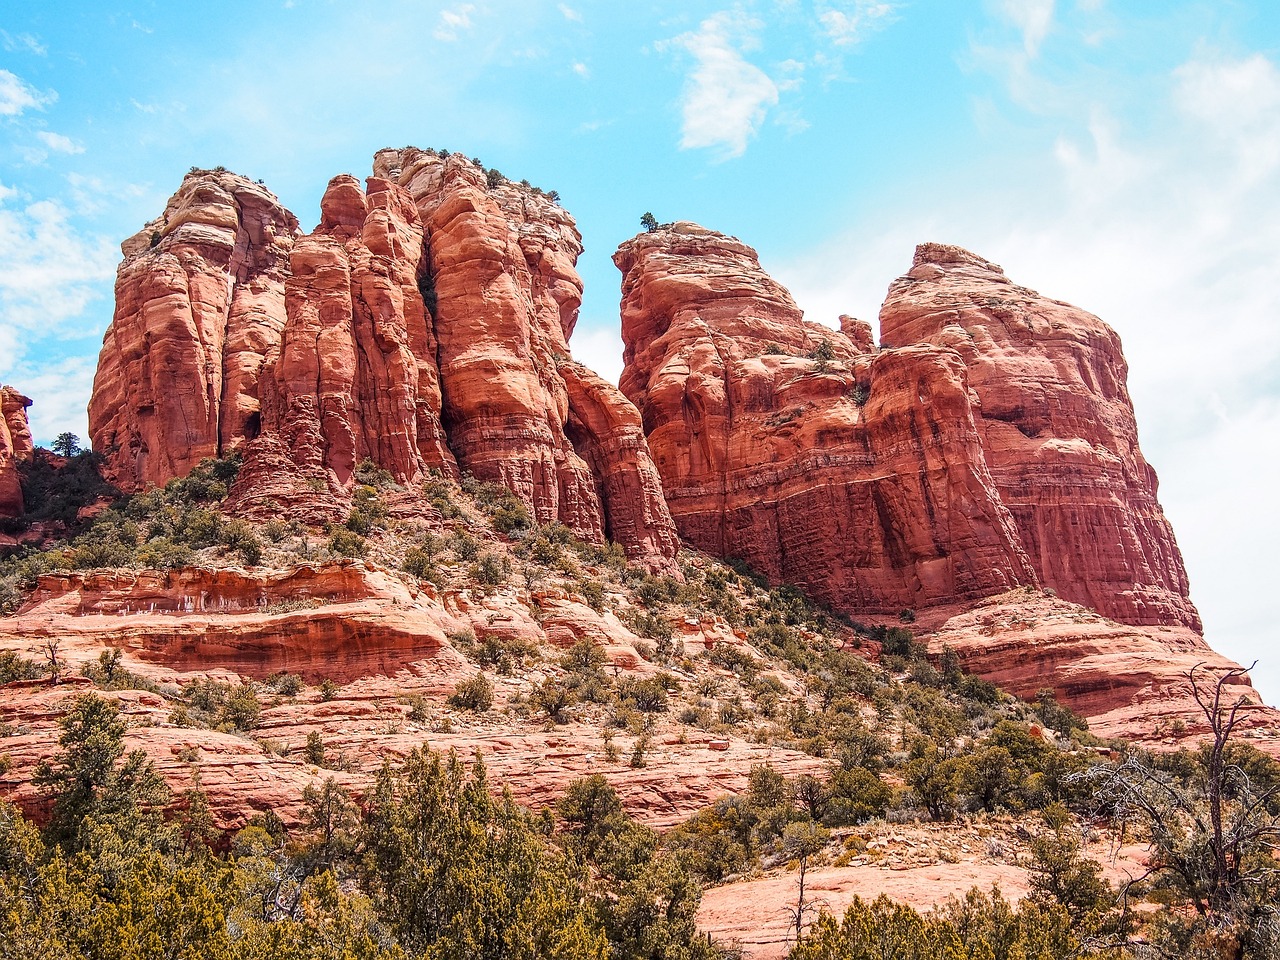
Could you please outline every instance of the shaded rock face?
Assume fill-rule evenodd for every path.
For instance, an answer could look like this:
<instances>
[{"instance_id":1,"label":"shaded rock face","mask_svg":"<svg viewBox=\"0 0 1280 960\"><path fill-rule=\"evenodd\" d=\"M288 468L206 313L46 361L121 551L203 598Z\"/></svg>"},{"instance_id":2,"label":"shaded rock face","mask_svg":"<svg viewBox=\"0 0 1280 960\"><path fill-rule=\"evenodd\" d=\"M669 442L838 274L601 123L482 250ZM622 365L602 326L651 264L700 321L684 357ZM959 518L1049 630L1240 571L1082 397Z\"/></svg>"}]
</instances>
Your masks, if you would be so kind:
<instances>
[{"instance_id":1,"label":"shaded rock face","mask_svg":"<svg viewBox=\"0 0 1280 960\"><path fill-rule=\"evenodd\" d=\"M977 423L990 473L1042 584L1115 620L1138 625L1180 624L1200 631L1200 617L1188 597L1188 580L1173 532L1156 498L1158 480L1139 449L1134 413L1126 384L1127 368L1116 333L1094 315L1013 284L999 267L957 247L926 243L917 248L911 270L892 284L880 316L882 339L892 346L926 343L954 350L963 360L976 398Z\"/></svg>"},{"instance_id":2,"label":"shaded rock face","mask_svg":"<svg viewBox=\"0 0 1280 960\"><path fill-rule=\"evenodd\" d=\"M789 294L761 270L754 250L732 238L687 223L624 243L614 259L623 273L622 330L625 347L622 389L639 407L677 527L694 545L719 556L742 559L775 582L793 583L841 609L890 611L997 593L1036 578L985 463L964 365L956 351L928 345L876 354L866 325L845 317L842 333L805 321Z\"/></svg>"},{"instance_id":3,"label":"shaded rock face","mask_svg":"<svg viewBox=\"0 0 1280 960\"><path fill-rule=\"evenodd\" d=\"M537 522L562 522L586 540L615 539L636 559L672 572L678 541L637 414L619 391L571 360L567 342L577 318L582 286L574 266L582 245L572 218L552 200L507 182L489 183L482 168L459 155L446 158L412 148L380 151L366 188L350 175L333 178L321 204L321 223L307 236L263 189L229 173L190 175L161 217L123 245L115 320L106 335L90 410L92 445L107 457L107 477L128 492L184 474L202 458L245 449L246 461L229 506L236 511L320 518L339 514L357 465L367 457L407 484L433 469L456 477L460 469L505 485L526 502Z\"/></svg>"},{"instance_id":4,"label":"shaded rock face","mask_svg":"<svg viewBox=\"0 0 1280 960\"><path fill-rule=\"evenodd\" d=\"M32 401L10 386L2 386L0 390L0 517L17 517L23 513L24 506L18 464L31 458L34 452L33 440L28 424L26 412Z\"/></svg>"},{"instance_id":5,"label":"shaded rock face","mask_svg":"<svg viewBox=\"0 0 1280 960\"><path fill-rule=\"evenodd\" d=\"M509 183L487 184L484 170L459 155L443 158L419 150L381 150L375 158L374 174L398 181L414 199L427 231L444 423L460 465L482 480L499 481L525 500L538 522L560 521L588 540L607 536L623 544L635 556L672 559L679 544L636 415L620 392L570 359L567 341L577 320L583 287L574 265L583 247L571 216L550 200Z\"/></svg>"},{"instance_id":6,"label":"shaded rock face","mask_svg":"<svg viewBox=\"0 0 1280 960\"><path fill-rule=\"evenodd\" d=\"M192 171L169 202L163 214L121 245L125 258L117 272L115 314L105 336L89 408L89 429L93 448L105 456L104 475L126 493L185 474L202 458L227 455L260 431L259 379L266 361L277 350L285 318L284 290L290 251L299 233L297 219L264 187L225 171Z\"/></svg>"}]
</instances>

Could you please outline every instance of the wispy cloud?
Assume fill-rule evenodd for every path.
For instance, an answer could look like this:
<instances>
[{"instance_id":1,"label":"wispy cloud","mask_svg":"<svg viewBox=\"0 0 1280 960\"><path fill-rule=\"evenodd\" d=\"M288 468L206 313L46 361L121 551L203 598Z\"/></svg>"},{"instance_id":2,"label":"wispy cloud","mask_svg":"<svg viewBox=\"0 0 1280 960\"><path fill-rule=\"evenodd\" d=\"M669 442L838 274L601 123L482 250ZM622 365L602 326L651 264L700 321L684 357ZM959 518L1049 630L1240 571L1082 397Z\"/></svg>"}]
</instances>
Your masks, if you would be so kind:
<instances>
[{"instance_id":1,"label":"wispy cloud","mask_svg":"<svg viewBox=\"0 0 1280 960\"><path fill-rule=\"evenodd\" d=\"M1176 70L1175 100L1181 110L1204 125L1211 134L1213 142L1204 146L1224 149L1235 156L1237 170L1250 183L1274 172L1280 164L1280 69L1263 55L1257 54L1242 60L1197 57Z\"/></svg>"},{"instance_id":2,"label":"wispy cloud","mask_svg":"<svg viewBox=\"0 0 1280 960\"><path fill-rule=\"evenodd\" d=\"M686 81L681 101L682 119L681 149L717 148L727 157L740 156L764 120L768 109L778 103L779 91L776 83L763 71L745 58L744 51L757 47L755 36L763 24L739 11L722 11L702 21L698 29L657 45L660 50L679 48L693 55L695 64Z\"/></svg>"},{"instance_id":3,"label":"wispy cloud","mask_svg":"<svg viewBox=\"0 0 1280 960\"><path fill-rule=\"evenodd\" d=\"M84 153L86 148L64 135L42 130L36 132L36 137L54 152L74 155Z\"/></svg>"},{"instance_id":4,"label":"wispy cloud","mask_svg":"<svg viewBox=\"0 0 1280 960\"><path fill-rule=\"evenodd\" d=\"M573 63L571 69L576 75L584 79L588 79L590 76L590 70L586 64L580 61Z\"/></svg>"},{"instance_id":5,"label":"wispy cloud","mask_svg":"<svg viewBox=\"0 0 1280 960\"><path fill-rule=\"evenodd\" d=\"M56 93L52 91L43 92L39 91L8 70L0 69L0 116L18 116L28 109L40 109L56 100Z\"/></svg>"},{"instance_id":6,"label":"wispy cloud","mask_svg":"<svg viewBox=\"0 0 1280 960\"><path fill-rule=\"evenodd\" d=\"M583 17L581 12L563 3L558 5L558 9L565 19L575 22L583 22Z\"/></svg>"},{"instance_id":7,"label":"wispy cloud","mask_svg":"<svg viewBox=\"0 0 1280 960\"><path fill-rule=\"evenodd\" d=\"M846 1L820 4L818 8L818 19L827 37L838 46L850 46L864 40L868 35L889 24L892 20L897 4L886 0L844 0Z\"/></svg>"},{"instance_id":8,"label":"wispy cloud","mask_svg":"<svg viewBox=\"0 0 1280 960\"><path fill-rule=\"evenodd\" d=\"M473 25L471 17L475 10L475 4L465 3L452 8L441 11L438 24L433 33L436 39L447 42L453 42L458 40L462 32L469 30Z\"/></svg>"},{"instance_id":9,"label":"wispy cloud","mask_svg":"<svg viewBox=\"0 0 1280 960\"><path fill-rule=\"evenodd\" d=\"M14 35L0 29L0 40L6 50L13 52L26 52L45 57L48 48L40 42L38 38L29 33Z\"/></svg>"},{"instance_id":10,"label":"wispy cloud","mask_svg":"<svg viewBox=\"0 0 1280 960\"><path fill-rule=\"evenodd\" d=\"M999 0L999 13L1022 33L1024 51L1028 57L1035 57L1052 26L1055 6L1055 0Z\"/></svg>"}]
</instances>

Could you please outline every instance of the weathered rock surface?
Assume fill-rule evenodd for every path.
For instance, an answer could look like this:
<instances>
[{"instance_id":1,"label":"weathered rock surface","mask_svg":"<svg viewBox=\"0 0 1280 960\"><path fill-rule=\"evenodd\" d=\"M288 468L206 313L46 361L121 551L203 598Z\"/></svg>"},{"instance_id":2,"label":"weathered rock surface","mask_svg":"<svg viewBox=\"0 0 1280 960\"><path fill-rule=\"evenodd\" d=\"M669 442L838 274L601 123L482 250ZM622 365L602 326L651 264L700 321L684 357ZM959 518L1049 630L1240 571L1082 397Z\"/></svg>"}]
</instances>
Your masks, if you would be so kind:
<instances>
[{"instance_id":1,"label":"weathered rock surface","mask_svg":"<svg viewBox=\"0 0 1280 960\"><path fill-rule=\"evenodd\" d=\"M568 340L577 321L583 286L574 266L583 247L573 219L552 200L506 181L489 183L484 170L465 158L408 149L380 151L375 157L374 174L400 183L414 199L430 238L428 246L445 423L459 464L481 479L501 482L527 502L538 522L561 521L580 536L597 541L606 535L623 544L630 554L670 568L678 543L644 438L624 396L569 358Z\"/></svg>"},{"instance_id":2,"label":"weathered rock surface","mask_svg":"<svg viewBox=\"0 0 1280 960\"><path fill-rule=\"evenodd\" d=\"M625 348L622 389L639 407L674 519L686 540L720 557L741 558L775 582L793 583L843 610L887 612L997 593L1036 579L985 464L963 363L954 350L929 346L874 353L866 325L845 317L843 333L805 321L788 293L761 270L754 250L732 238L684 223L625 242L615 257L623 278L622 329Z\"/></svg>"},{"instance_id":3,"label":"weathered rock surface","mask_svg":"<svg viewBox=\"0 0 1280 960\"><path fill-rule=\"evenodd\" d=\"M89 407L89 428L93 448L105 456L104 474L126 493L185 474L202 458L229 454L260 431L259 380L264 364L277 348L285 319L284 288L290 251L299 233L297 220L265 187L223 170L190 172L162 215L121 245L125 258L117 273L115 315L105 335Z\"/></svg>"},{"instance_id":4,"label":"weathered rock surface","mask_svg":"<svg viewBox=\"0 0 1280 960\"><path fill-rule=\"evenodd\" d=\"M1173 750L1187 737L1206 737L1210 732L1203 713L1195 699L1189 677L1194 667L1203 690L1228 672L1240 674L1224 687L1223 703L1245 700L1237 735L1273 754L1280 753L1280 711L1264 705L1239 665L1212 650L1198 632L1181 625L1134 626L1116 622L1080 605L1024 588L980 602L935 609L923 615L918 626L926 632L930 651L939 654L948 647L958 654L965 668L1008 691L1032 700L1040 689L1052 688L1058 699L1089 720L1090 731L1106 739L1118 738Z\"/></svg>"},{"instance_id":5,"label":"weathered rock surface","mask_svg":"<svg viewBox=\"0 0 1280 960\"><path fill-rule=\"evenodd\" d=\"M327 678L340 686L328 698L313 687L295 698L265 697L260 722L252 737L178 725L169 699L137 689L111 692L129 718L128 745L146 750L175 792L189 789L196 770L220 825L233 828L265 809L296 821L304 786L333 776L357 794L367 789L385 759L394 761L424 743L437 750L482 754L491 776L532 808L555 800L572 780L597 772L609 777L630 811L655 826L671 826L720 795L745 789L752 764L767 761L787 775L824 770L823 760L734 737L713 751L710 734L686 727L669 714L658 717L643 769L627 765L632 735L617 733L618 759L605 756L601 738L611 723L601 710L552 729L500 709L517 695L527 697L545 677L563 675L551 656L541 666L494 678L497 707L484 715L451 708L444 700L458 682L476 673L447 637L468 628L482 641L488 635L564 647L585 639L602 646L614 671L655 671L635 653L638 639L612 613L598 614L574 597L550 589L534 595L510 587L487 595L417 586L373 565L348 561L272 573L188 568L167 573L115 571L47 576L17 616L0 619L0 649L28 655L46 639L57 638L66 677L59 686L40 681L9 684L0 700L0 720L15 728L3 745L13 765L0 775L0 796L36 809L43 799L31 780L35 766L55 749L58 719L73 697L94 688L74 674L108 648L123 652L122 666L172 692L195 677L262 679L279 670L300 674L313 684ZM321 733L329 758L345 757L347 770L335 772L305 763L302 751L310 732ZM727 639L697 632L697 643Z\"/></svg>"},{"instance_id":6,"label":"weathered rock surface","mask_svg":"<svg viewBox=\"0 0 1280 960\"><path fill-rule=\"evenodd\" d=\"M408 485L434 469L456 477L460 466L482 479L502 482L525 501L538 522L561 521L585 539L619 541L632 557L672 573L678 541L637 414L618 391L570 359L568 344L582 296L574 265L582 247L572 218L550 198L506 181L493 181L471 160L408 149L380 151L366 188L346 174L333 179L321 203L321 223L308 236L264 188L222 171L192 173L159 219L123 245L115 318L105 337L89 415L93 446L106 457L106 477L128 492L184 474L202 458L245 449L246 464L229 507L242 513L288 513L313 519L339 514L359 462L369 458Z\"/></svg>"},{"instance_id":7,"label":"weathered rock surface","mask_svg":"<svg viewBox=\"0 0 1280 960\"><path fill-rule=\"evenodd\" d=\"M978 426L990 474L1017 527L1018 536L1042 584L1113 619L1132 624L1180 624L1199 631L1200 617L1188 598L1188 580L1172 530L1156 498L1157 478L1138 447L1136 423L1126 384L1127 367L1117 334L1097 317L1012 283L999 267L957 247L925 243L917 248L911 270L893 283L880 315L882 341L894 347L925 343L951 348L963 358L970 384L977 397Z\"/></svg>"},{"instance_id":8,"label":"weathered rock surface","mask_svg":"<svg viewBox=\"0 0 1280 960\"><path fill-rule=\"evenodd\" d=\"M10 386L2 386L0 390L0 517L16 517L22 513L24 506L18 464L32 457L34 450L32 437L28 424L26 412L32 401Z\"/></svg>"}]
</instances>

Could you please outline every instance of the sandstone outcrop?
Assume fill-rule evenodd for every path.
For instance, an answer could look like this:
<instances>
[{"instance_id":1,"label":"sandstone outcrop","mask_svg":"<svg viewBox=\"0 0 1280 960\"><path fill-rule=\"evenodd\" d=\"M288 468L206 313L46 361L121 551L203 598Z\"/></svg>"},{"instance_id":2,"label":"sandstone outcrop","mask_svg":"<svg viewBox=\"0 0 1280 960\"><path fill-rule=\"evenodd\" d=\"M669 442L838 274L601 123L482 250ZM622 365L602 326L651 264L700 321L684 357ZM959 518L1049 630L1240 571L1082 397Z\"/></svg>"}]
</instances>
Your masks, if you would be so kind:
<instances>
[{"instance_id":1,"label":"sandstone outcrop","mask_svg":"<svg viewBox=\"0 0 1280 960\"><path fill-rule=\"evenodd\" d=\"M297 220L265 187L223 170L191 171L159 217L121 245L125 258L117 273L115 314L105 336L88 410L92 447L104 456L105 478L127 493L186 474L201 458L228 455L260 431L259 377L268 358L277 350L285 318L284 290L290 251L299 233Z\"/></svg>"},{"instance_id":2,"label":"sandstone outcrop","mask_svg":"<svg viewBox=\"0 0 1280 960\"><path fill-rule=\"evenodd\" d=\"M789 294L761 270L754 250L732 238L684 223L625 242L614 259L623 273L622 329L625 348L622 389L639 407L674 519L684 538L717 556L743 559L774 582L794 583L843 610L886 612L996 593L1036 579L985 464L963 363L951 349L925 346L876 354L866 325L845 317L843 333L805 321Z\"/></svg>"},{"instance_id":3,"label":"sandstone outcrop","mask_svg":"<svg viewBox=\"0 0 1280 960\"><path fill-rule=\"evenodd\" d=\"M1019 537L1043 585L1110 618L1133 624L1181 624L1199 631L1200 617L1188 598L1188 580L1173 533L1156 498L1157 478L1138 447L1136 423L1126 384L1127 368L1117 334L1097 317L1012 283L999 267L957 247L926 243L917 248L911 270L893 283L880 315L882 341L893 347L925 343L951 348L962 357L977 399L978 426L990 474L1017 527Z\"/></svg>"},{"instance_id":4,"label":"sandstone outcrop","mask_svg":"<svg viewBox=\"0 0 1280 960\"><path fill-rule=\"evenodd\" d=\"M573 219L548 197L486 173L481 167L459 155L445 157L411 148L381 151L375 156L374 175L397 181L414 199L429 236L428 253L445 421L458 463L480 479L502 482L525 501L538 522L560 521L588 540L608 536L624 545L630 554L668 567L679 545L637 417L618 391L570 359L568 341L578 317L583 286L574 266L583 247Z\"/></svg>"},{"instance_id":5,"label":"sandstone outcrop","mask_svg":"<svg viewBox=\"0 0 1280 960\"><path fill-rule=\"evenodd\" d=\"M582 246L572 218L548 196L490 175L469 159L410 149L381 151L365 188L351 176L334 177L321 203L321 223L307 236L264 188L226 172L192 172L160 218L124 244L115 317L105 339L89 415L93 446L106 457L108 478L128 492L184 474L202 458L244 450L247 460L229 506L236 511L320 519L340 514L356 466L367 457L407 485L434 469L456 478L459 468L512 489L540 523L562 522L586 540L615 539L636 559L671 573L678 543L637 413L617 390L571 360L568 345L581 301L581 282L574 267Z\"/></svg>"},{"instance_id":6,"label":"sandstone outcrop","mask_svg":"<svg viewBox=\"0 0 1280 960\"><path fill-rule=\"evenodd\" d=\"M931 611L920 619L932 653L954 650L965 667L1007 691L1032 700L1041 689L1052 689L1058 699L1089 720L1090 731L1106 739L1120 739L1172 750L1183 737L1207 737L1210 733L1202 710L1196 702L1189 677L1194 667L1203 687L1211 687L1223 674L1237 674L1223 689L1223 703L1243 701L1237 735L1274 754L1280 751L1280 712L1264 704L1239 665L1212 650L1200 634L1182 625L1135 626L1116 622L1082 606L1037 591L1022 589L974 603Z\"/></svg>"},{"instance_id":7,"label":"sandstone outcrop","mask_svg":"<svg viewBox=\"0 0 1280 960\"><path fill-rule=\"evenodd\" d=\"M867 325L842 316L840 332L805 322L788 293L763 273L750 247L691 224L676 224L626 242L614 258L623 273L624 392L639 406L676 522L685 538L720 557L742 557L776 582L792 582L849 612L919 607L996 594L1014 585L1042 585L1116 620L1137 625L1177 624L1200 630L1177 545L1156 499L1156 476L1140 454L1119 339L1099 318L1012 284L999 268L959 248L930 244L919 246L912 271L894 283L881 313L882 347L874 349Z\"/></svg>"},{"instance_id":8,"label":"sandstone outcrop","mask_svg":"<svg viewBox=\"0 0 1280 960\"><path fill-rule=\"evenodd\" d=\"M144 748L176 793L188 789L196 772L220 826L231 828L268 809L294 823L302 817L302 789L332 776L358 794L368 789L384 760L394 762L425 743L437 750L482 755L494 782L509 786L518 800L533 807L553 802L572 780L597 772L607 776L631 811L654 826L671 826L724 793L744 790L752 765L765 759L786 775L822 772L827 761L731 735L720 740L725 749L711 749L712 734L681 724L672 713L657 716L643 768L628 765L629 733L617 732L619 755L606 756L599 745L611 721L604 712L585 710L568 724L548 729L538 720L501 707L527 698L544 679L564 676L553 652L538 665L493 677L497 709L481 714L450 707L445 697L478 669L460 654L450 638L470 629L479 638L516 639L554 649L586 639L603 649L614 674L657 672L634 648L641 641L610 612L598 613L571 595L550 587L533 594L512 588L484 594L415 584L373 565L349 560L272 572L191 567L168 572L120 570L46 575L16 617L0 619L0 649L26 656L52 638L65 672L62 684L34 681L8 684L0 701L0 723L10 724L3 744L10 761L0 773L0 796L33 809L46 799L32 779L37 763L49 757L58 736L57 720L73 697L94 688L79 672L109 648L122 653L121 666L153 683L163 692L120 690L102 694L119 699L129 721L129 748ZM313 685L295 697L273 696L263 686L261 716L252 737L184 725L173 707L177 686L198 678L227 681L262 680L281 670L300 675ZM341 771L317 767L303 760L307 735L320 732L330 758L346 758ZM696 644L733 641L709 623ZM314 686L326 679L331 685L325 693Z\"/></svg>"},{"instance_id":9,"label":"sandstone outcrop","mask_svg":"<svg viewBox=\"0 0 1280 960\"><path fill-rule=\"evenodd\" d=\"M0 390L0 517L16 517L22 514L24 506L18 464L32 457L34 450L32 437L28 424L26 412L32 401L10 386L2 386Z\"/></svg>"}]
</instances>

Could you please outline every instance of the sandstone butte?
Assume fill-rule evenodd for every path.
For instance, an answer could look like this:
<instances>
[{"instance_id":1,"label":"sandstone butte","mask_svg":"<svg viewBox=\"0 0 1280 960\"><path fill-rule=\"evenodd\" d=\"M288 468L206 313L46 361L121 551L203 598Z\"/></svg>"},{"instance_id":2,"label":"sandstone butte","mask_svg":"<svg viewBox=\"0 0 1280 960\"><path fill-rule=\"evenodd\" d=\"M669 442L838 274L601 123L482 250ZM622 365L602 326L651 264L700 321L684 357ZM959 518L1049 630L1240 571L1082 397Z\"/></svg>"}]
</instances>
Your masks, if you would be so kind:
<instances>
[{"instance_id":1,"label":"sandstone butte","mask_svg":"<svg viewBox=\"0 0 1280 960\"><path fill-rule=\"evenodd\" d=\"M32 437L28 424L26 410L33 402L8 385L0 388L0 517L16 517L22 513L24 505L18 469L18 464L32 457L34 452Z\"/></svg>"},{"instance_id":2,"label":"sandstone butte","mask_svg":"<svg viewBox=\"0 0 1280 960\"><path fill-rule=\"evenodd\" d=\"M875 347L868 324L842 316L840 331L805 321L789 293L763 271L754 250L739 241L690 223L676 223L625 242L613 257L622 274L623 391L639 408L677 528L691 544L722 558L740 558L775 582L792 583L852 616L915 609L934 649L955 648L970 669L1026 696L1047 685L1090 719L1111 716L1108 729L1132 731L1142 716L1185 714L1194 705L1183 674L1200 661L1219 673L1237 667L1205 645L1178 548L1156 498L1156 475L1141 456L1118 337L1099 318L1010 283L999 268L960 248L924 243L907 275L893 283L881 314L882 345ZM999 643L968 614L981 600L1005 596L1022 631ZM1050 616L1015 613L1044 587L1068 602L1067 627Z\"/></svg>"},{"instance_id":3,"label":"sandstone butte","mask_svg":"<svg viewBox=\"0 0 1280 960\"><path fill-rule=\"evenodd\" d=\"M241 513L266 515L284 509L314 518L337 515L354 485L355 466L368 457L403 483L414 483L431 470L503 483L522 499L538 522L560 521L588 540L613 539L651 568L672 572L678 541L636 411L618 390L570 358L569 345L583 290L574 266L582 245L572 218L548 197L504 180L490 183L483 168L461 156L408 149L379 151L366 186L346 174L332 179L322 201L320 224L308 235L267 189L226 171L191 171L162 214L122 244L113 321L106 333L89 410L91 443L106 458L105 476L127 493L183 475L202 458L243 451L246 461L230 505Z\"/></svg>"}]
</instances>

